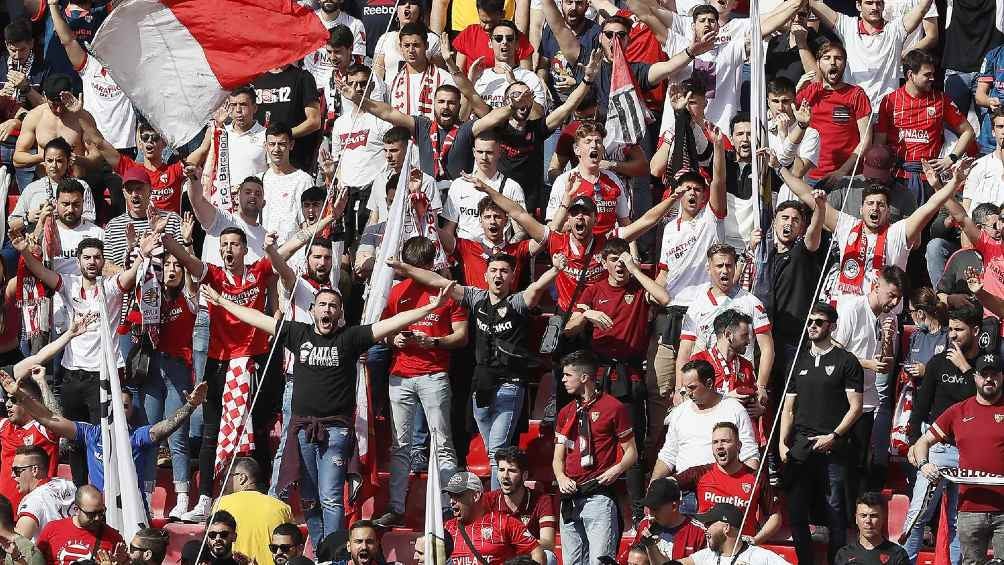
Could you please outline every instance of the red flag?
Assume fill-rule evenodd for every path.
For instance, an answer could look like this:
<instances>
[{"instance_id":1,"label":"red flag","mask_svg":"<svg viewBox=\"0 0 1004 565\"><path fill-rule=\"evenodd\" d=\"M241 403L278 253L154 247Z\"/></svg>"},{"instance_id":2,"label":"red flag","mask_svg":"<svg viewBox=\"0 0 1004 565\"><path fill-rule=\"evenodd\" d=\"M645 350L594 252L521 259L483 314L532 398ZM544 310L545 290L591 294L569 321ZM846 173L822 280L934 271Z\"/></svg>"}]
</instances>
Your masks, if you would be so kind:
<instances>
[{"instance_id":1,"label":"red flag","mask_svg":"<svg viewBox=\"0 0 1004 565\"><path fill-rule=\"evenodd\" d=\"M940 503L939 524L935 546L935 550L934 565L951 565L950 550L950 542L947 511L948 497L947 489L952 487L946 484Z\"/></svg>"},{"instance_id":2,"label":"red flag","mask_svg":"<svg viewBox=\"0 0 1004 565\"><path fill-rule=\"evenodd\" d=\"M647 124L652 122L653 118L639 96L631 69L626 60L619 41L611 41L612 61L611 83L606 124L607 135L604 141L607 146L613 143L636 144L643 138Z\"/></svg>"}]
</instances>

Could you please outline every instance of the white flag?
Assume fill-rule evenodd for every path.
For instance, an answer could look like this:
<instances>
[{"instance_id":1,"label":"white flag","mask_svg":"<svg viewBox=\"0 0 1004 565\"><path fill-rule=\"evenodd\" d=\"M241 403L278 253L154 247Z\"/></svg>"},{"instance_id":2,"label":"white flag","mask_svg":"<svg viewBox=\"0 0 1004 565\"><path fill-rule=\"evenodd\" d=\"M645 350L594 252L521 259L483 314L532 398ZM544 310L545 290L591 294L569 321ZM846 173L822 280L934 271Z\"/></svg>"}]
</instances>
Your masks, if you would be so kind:
<instances>
[{"instance_id":1,"label":"white flag","mask_svg":"<svg viewBox=\"0 0 1004 565\"><path fill-rule=\"evenodd\" d=\"M128 543L140 529L147 527L148 522L132 453L131 441L122 400L122 391L119 379L117 361L113 347L111 327L107 310L104 289L104 277L99 277L98 282L100 313L99 327L102 355L100 375L101 435L104 478L104 498L107 509L106 520L109 526L118 530Z\"/></svg>"},{"instance_id":2,"label":"white flag","mask_svg":"<svg viewBox=\"0 0 1004 565\"><path fill-rule=\"evenodd\" d=\"M611 82L609 94L607 116L605 127L607 133L603 144L608 147L615 143L628 144L638 144L645 135L647 124L653 121L651 114L640 99L631 69L625 57L619 41L613 41L611 45L612 49L612 59Z\"/></svg>"},{"instance_id":3,"label":"white flag","mask_svg":"<svg viewBox=\"0 0 1004 565\"><path fill-rule=\"evenodd\" d=\"M445 565L447 558L445 544L445 533L443 524L442 491L439 469L439 442L438 435L434 430L430 435L430 446L426 500L426 508L424 532L425 551L424 549L425 563L431 565Z\"/></svg>"}]
</instances>

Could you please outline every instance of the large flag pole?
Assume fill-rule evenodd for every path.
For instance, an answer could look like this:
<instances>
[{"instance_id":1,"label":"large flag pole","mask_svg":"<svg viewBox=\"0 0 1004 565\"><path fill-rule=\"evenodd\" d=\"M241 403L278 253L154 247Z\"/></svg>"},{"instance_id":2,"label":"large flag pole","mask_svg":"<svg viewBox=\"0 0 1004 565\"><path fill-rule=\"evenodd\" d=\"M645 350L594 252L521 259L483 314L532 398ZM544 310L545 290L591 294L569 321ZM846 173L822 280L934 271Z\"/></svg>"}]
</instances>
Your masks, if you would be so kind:
<instances>
[{"instance_id":1,"label":"large flag pole","mask_svg":"<svg viewBox=\"0 0 1004 565\"><path fill-rule=\"evenodd\" d=\"M769 170L766 165L766 160L761 158L758 154L761 148L767 148L768 116L766 101L765 51L759 17L760 0L750 0L750 49L749 58L751 70L750 93L751 142L752 162L751 180L754 194L754 215L755 227L762 231L761 242L757 249L754 265L754 282L759 278L766 256L768 234L764 233L769 229L772 209L772 195L768 180Z\"/></svg>"},{"instance_id":2,"label":"large flag pole","mask_svg":"<svg viewBox=\"0 0 1004 565\"><path fill-rule=\"evenodd\" d=\"M425 549L425 563L432 565L445 565L447 558L445 544L445 532L443 523L442 490L439 468L439 433L433 429L430 435L430 452L429 457L424 535Z\"/></svg>"},{"instance_id":3,"label":"large flag pole","mask_svg":"<svg viewBox=\"0 0 1004 565\"><path fill-rule=\"evenodd\" d=\"M108 525L118 530L127 541L148 524L147 516L134 462L129 432L122 400L122 392L118 371L118 365L113 346L110 321L107 310L104 288L105 277L99 277L97 282L100 319L99 326L102 357L100 367L101 436L104 477L104 495L107 512L106 518Z\"/></svg>"}]
</instances>

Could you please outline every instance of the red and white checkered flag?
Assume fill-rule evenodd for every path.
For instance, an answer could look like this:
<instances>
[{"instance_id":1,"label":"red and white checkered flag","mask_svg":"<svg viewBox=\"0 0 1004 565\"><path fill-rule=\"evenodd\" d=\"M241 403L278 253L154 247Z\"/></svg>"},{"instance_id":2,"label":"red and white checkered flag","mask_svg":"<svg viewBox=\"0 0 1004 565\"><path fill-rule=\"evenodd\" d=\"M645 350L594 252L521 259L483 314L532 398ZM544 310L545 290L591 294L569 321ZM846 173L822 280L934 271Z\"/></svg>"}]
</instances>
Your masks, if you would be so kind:
<instances>
[{"instance_id":1,"label":"red and white checkered flag","mask_svg":"<svg viewBox=\"0 0 1004 565\"><path fill-rule=\"evenodd\" d=\"M252 399L251 384L255 370L255 363L249 356L230 360L224 384L223 399L223 408L216 452L215 474L219 475L232 457L250 453L254 448L254 440L252 426L241 426L249 415L250 403Z\"/></svg>"}]
</instances>

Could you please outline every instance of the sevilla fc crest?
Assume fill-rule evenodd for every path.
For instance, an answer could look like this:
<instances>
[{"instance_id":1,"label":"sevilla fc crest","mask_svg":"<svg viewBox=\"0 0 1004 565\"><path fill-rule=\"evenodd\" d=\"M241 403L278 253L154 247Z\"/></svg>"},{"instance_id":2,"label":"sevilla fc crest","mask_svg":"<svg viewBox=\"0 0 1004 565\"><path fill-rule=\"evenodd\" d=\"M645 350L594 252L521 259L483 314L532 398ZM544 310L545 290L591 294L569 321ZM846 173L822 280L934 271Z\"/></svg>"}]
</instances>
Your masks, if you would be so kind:
<instances>
[{"instance_id":1,"label":"sevilla fc crest","mask_svg":"<svg viewBox=\"0 0 1004 565\"><path fill-rule=\"evenodd\" d=\"M590 415L591 421L595 423L598 419L600 415L601 414L597 411L592 411L594 412L590 412Z\"/></svg>"},{"instance_id":2,"label":"sevilla fc crest","mask_svg":"<svg viewBox=\"0 0 1004 565\"><path fill-rule=\"evenodd\" d=\"M884 564L888 562L890 558L889 554L881 553L879 556L879 560Z\"/></svg>"},{"instance_id":3,"label":"sevilla fc crest","mask_svg":"<svg viewBox=\"0 0 1004 565\"><path fill-rule=\"evenodd\" d=\"M628 294L624 296L624 298L625 302L629 305L633 303L635 296L630 294Z\"/></svg>"},{"instance_id":4,"label":"sevilla fc crest","mask_svg":"<svg viewBox=\"0 0 1004 565\"><path fill-rule=\"evenodd\" d=\"M843 266L843 273L846 278L850 279L854 279L858 277L861 268L857 260L853 258L848 258L845 262Z\"/></svg>"},{"instance_id":5,"label":"sevilla fc crest","mask_svg":"<svg viewBox=\"0 0 1004 565\"><path fill-rule=\"evenodd\" d=\"M994 418L995 422L999 424L1003 422L1004 422L1004 414L994 414Z\"/></svg>"},{"instance_id":6,"label":"sevilla fc crest","mask_svg":"<svg viewBox=\"0 0 1004 565\"><path fill-rule=\"evenodd\" d=\"M826 366L824 369L827 375L828 376L832 376L833 373L835 369L835 366L830 365L832 366Z\"/></svg>"},{"instance_id":7,"label":"sevilla fc crest","mask_svg":"<svg viewBox=\"0 0 1004 565\"><path fill-rule=\"evenodd\" d=\"M742 486L744 493L749 494L751 493L752 489L752 484L750 483L743 483Z\"/></svg>"},{"instance_id":8,"label":"sevilla fc crest","mask_svg":"<svg viewBox=\"0 0 1004 565\"><path fill-rule=\"evenodd\" d=\"M481 532L481 538L484 540L490 539L492 536L493 532L493 528L491 527L482 527Z\"/></svg>"},{"instance_id":9,"label":"sevilla fc crest","mask_svg":"<svg viewBox=\"0 0 1004 565\"><path fill-rule=\"evenodd\" d=\"M33 436L28 435L23 438L23 443L25 446L29 446L33 445L34 441L34 440Z\"/></svg>"}]
</instances>

